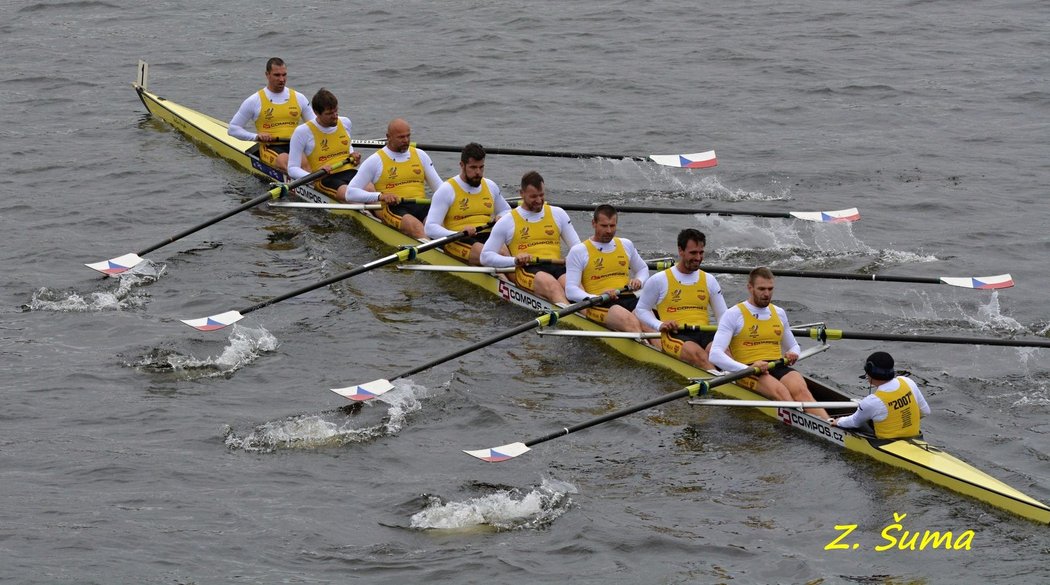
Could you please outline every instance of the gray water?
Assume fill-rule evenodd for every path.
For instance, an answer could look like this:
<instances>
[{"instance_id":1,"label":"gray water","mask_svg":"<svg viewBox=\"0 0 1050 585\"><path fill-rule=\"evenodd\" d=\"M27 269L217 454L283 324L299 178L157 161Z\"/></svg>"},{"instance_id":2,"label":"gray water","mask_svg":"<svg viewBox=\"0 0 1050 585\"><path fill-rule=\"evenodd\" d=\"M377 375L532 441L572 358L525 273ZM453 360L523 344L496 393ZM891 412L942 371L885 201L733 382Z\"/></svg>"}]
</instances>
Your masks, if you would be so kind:
<instances>
[{"instance_id":1,"label":"gray water","mask_svg":"<svg viewBox=\"0 0 1050 585\"><path fill-rule=\"evenodd\" d=\"M806 211L860 208L860 223L837 225L742 217L622 215L620 232L649 257L670 255L678 229L694 225L708 233L708 263L933 276L1012 274L1018 286L995 293L926 285L780 278L775 296L797 323L820 321L845 330L1020 338L1046 335L1050 105L1050 15L1042 2L777 2L691 5L671 2L533 3L445 2L264 4L173 1L6 2L0 10L0 141L9 172L4 192L0 343L4 396L0 442L0 580L12 583L801 583L892 584L1050 581L1048 530L863 458L853 457L745 410L699 410L676 402L550 442L511 462L484 465L459 451L528 439L678 389L684 379L624 360L594 342L521 336L412 377L388 397L353 414L330 388L392 375L531 318L449 277L378 270L254 313L230 330L199 334L177 321L250 305L390 253L351 222L304 211L252 210L148 255L153 264L135 275L103 280L81 265L140 249L255 196L265 187L147 115L130 87L139 58L151 63L151 90L225 120L262 83L265 58L276 54L289 62L290 86L310 95L323 85L334 91L358 138L380 138L390 117L407 117L419 142L625 153L719 152L718 168L687 172L622 161L490 157L486 173L512 194L523 171L540 169L552 200ZM1050 373L1045 350L843 341L803 365L808 373L860 397L859 365L870 351L887 349L922 381L935 412L923 425L929 440L1043 501L1050 501ZM974 531L970 550L876 550L896 514L907 531ZM824 550L841 532L836 525L857 525L847 550ZM730 303L745 295L741 277L721 277ZM457 172L455 154L432 153L443 177ZM573 214L580 236L589 235L586 215Z\"/></svg>"}]
</instances>

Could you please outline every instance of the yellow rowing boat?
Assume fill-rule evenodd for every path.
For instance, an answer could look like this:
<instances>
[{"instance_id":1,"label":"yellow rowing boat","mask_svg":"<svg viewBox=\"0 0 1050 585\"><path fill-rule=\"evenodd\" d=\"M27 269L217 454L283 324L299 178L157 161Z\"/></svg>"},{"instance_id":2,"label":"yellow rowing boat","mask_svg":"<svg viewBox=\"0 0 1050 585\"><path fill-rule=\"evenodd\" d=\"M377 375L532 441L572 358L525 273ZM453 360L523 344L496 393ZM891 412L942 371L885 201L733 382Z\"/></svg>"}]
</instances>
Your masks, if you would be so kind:
<instances>
[{"instance_id":1,"label":"yellow rowing boat","mask_svg":"<svg viewBox=\"0 0 1050 585\"><path fill-rule=\"evenodd\" d=\"M825 421L792 408L756 407L761 412L783 424L810 434L839 447L909 471L930 482L1033 521L1050 525L1050 507L921 439L879 440L830 425ZM229 136L225 122L176 103L150 92L146 85L145 64L140 64L139 78L134 86L142 102L151 115L166 122L209 151L242 169L270 180L285 180L280 172L262 163L255 154L257 147L255 143L242 141ZM629 358L670 370L686 378L709 378L713 375L680 361L636 340L602 337L602 341ZM491 274L474 272L452 272L457 276L514 304L535 311L553 310L549 303ZM367 212L333 209L332 213L349 215L382 242L395 247L419 245L415 241L379 221ZM807 378L815 399L819 401L848 401L850 396ZM759 395L739 383L719 386L717 392L737 400L764 400ZM438 266L463 267L462 263L438 250L430 250L419 254L418 260ZM574 328L586 331L607 332L604 326L578 315L569 315L558 321ZM307 186L296 188L296 194L310 202L331 203L330 199ZM382 147L382 141L355 141L355 146Z\"/></svg>"}]
</instances>

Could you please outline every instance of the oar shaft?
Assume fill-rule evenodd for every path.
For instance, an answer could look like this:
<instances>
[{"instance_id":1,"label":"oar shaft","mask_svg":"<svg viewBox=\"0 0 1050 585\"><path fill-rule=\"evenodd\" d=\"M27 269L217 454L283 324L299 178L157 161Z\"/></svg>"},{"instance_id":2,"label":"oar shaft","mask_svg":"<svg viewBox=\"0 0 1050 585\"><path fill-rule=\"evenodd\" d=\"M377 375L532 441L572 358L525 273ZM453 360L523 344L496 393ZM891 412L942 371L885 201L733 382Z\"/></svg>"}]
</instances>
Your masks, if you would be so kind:
<instances>
[{"instance_id":1,"label":"oar shaft","mask_svg":"<svg viewBox=\"0 0 1050 585\"><path fill-rule=\"evenodd\" d=\"M530 156L564 158L592 158L627 159L643 161L648 160L647 156L620 154L577 152L572 152L511 148L485 147L486 154L499 155ZM416 147L425 151L461 153L463 145L415 144ZM381 148L386 144L380 140L353 140L354 146Z\"/></svg>"},{"instance_id":2,"label":"oar shaft","mask_svg":"<svg viewBox=\"0 0 1050 585\"><path fill-rule=\"evenodd\" d=\"M770 268L776 276L853 280L918 283L923 284L942 284L941 278L901 276L878 274L865 274L838 272L791 270ZM705 272L714 273L741 274L747 275L751 272L752 268L746 268L705 265L701 266Z\"/></svg>"},{"instance_id":3,"label":"oar shaft","mask_svg":"<svg viewBox=\"0 0 1050 585\"><path fill-rule=\"evenodd\" d=\"M926 343L1003 346L1016 347L1050 347L1050 340L1022 340L987 338L898 334L849 331L816 328L796 329L792 328L792 332L796 335L801 335L816 339L823 339L832 340L845 339Z\"/></svg>"},{"instance_id":4,"label":"oar shaft","mask_svg":"<svg viewBox=\"0 0 1050 585\"><path fill-rule=\"evenodd\" d=\"M167 238L153 245L138 251L137 254L141 256L171 243L246 210L256 206L269 199L279 197L284 189L290 190L302 185L316 180L327 175L328 171L321 169L286 185L274 187L265 193L237 207ZM333 169L344 165L348 160L333 165Z\"/></svg>"},{"instance_id":5,"label":"oar shaft","mask_svg":"<svg viewBox=\"0 0 1050 585\"><path fill-rule=\"evenodd\" d=\"M416 246L404 248L396 253L372 261L346 272L336 275L314 284L280 295L239 311L243 315L319 288L324 287L385 265L414 258L420 253L439 247L467 236L467 232L463 231L438 239L427 242ZM478 227L479 230L489 226Z\"/></svg>"},{"instance_id":6,"label":"oar shaft","mask_svg":"<svg viewBox=\"0 0 1050 585\"><path fill-rule=\"evenodd\" d=\"M685 397L701 389L704 384L709 388L732 382L757 373L759 369L750 367L694 384L672 393L623 409L599 417L549 434L529 441L523 444L528 447L588 428L650 408ZM783 360L777 360L771 364L783 363Z\"/></svg>"},{"instance_id":7,"label":"oar shaft","mask_svg":"<svg viewBox=\"0 0 1050 585\"><path fill-rule=\"evenodd\" d=\"M789 218L793 217L787 212L755 211L728 210L689 208L676 208L633 206L625 206L615 205L617 212L659 213L681 215L709 215L746 216L776 218ZM598 206L594 204L565 204L558 202L558 206L566 210L577 211L592 211Z\"/></svg>"},{"instance_id":8,"label":"oar shaft","mask_svg":"<svg viewBox=\"0 0 1050 585\"><path fill-rule=\"evenodd\" d=\"M609 300L609 294L598 295L543 315L479 342L410 369L395 376L391 380L403 378L429 369L433 367L532 329L540 327L553 325L559 318L575 313L599 303Z\"/></svg>"}]
</instances>

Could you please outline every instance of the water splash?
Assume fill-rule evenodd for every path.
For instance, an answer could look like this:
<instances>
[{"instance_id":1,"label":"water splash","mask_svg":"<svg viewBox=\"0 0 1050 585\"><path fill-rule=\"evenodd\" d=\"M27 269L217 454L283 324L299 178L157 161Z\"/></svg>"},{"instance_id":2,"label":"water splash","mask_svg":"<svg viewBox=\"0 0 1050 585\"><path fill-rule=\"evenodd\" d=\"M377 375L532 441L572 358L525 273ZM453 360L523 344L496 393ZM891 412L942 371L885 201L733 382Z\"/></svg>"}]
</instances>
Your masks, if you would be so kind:
<instances>
[{"instance_id":1,"label":"water splash","mask_svg":"<svg viewBox=\"0 0 1050 585\"><path fill-rule=\"evenodd\" d=\"M571 504L570 494L578 493L574 485L556 480L544 479L541 485L525 491L517 488L499 489L493 493L468 499L462 502L447 502L436 496L427 496L428 504L426 508L412 516L410 526L415 529L461 530L484 526L500 531L544 528L567 511Z\"/></svg>"},{"instance_id":2,"label":"water splash","mask_svg":"<svg viewBox=\"0 0 1050 585\"><path fill-rule=\"evenodd\" d=\"M229 343L219 355L202 358L184 354L174 349L158 348L129 365L145 372L175 374L178 379L189 380L231 376L235 372L253 362L264 353L274 351L280 346L277 338L263 328L249 328L234 324L228 339Z\"/></svg>"},{"instance_id":3,"label":"water splash","mask_svg":"<svg viewBox=\"0 0 1050 585\"><path fill-rule=\"evenodd\" d=\"M102 290L89 293L82 293L75 291L62 292L43 287L33 293L30 301L23 306L24 311L79 312L96 312L108 310L123 310L139 308L145 305L148 295L133 292L138 288L156 282L166 271L166 267L147 261L142 263L133 270L124 273L115 278L107 279L103 282L116 282L117 286L114 290Z\"/></svg>"},{"instance_id":4,"label":"water splash","mask_svg":"<svg viewBox=\"0 0 1050 585\"><path fill-rule=\"evenodd\" d=\"M399 386L379 399L365 403L355 403L350 406L350 414L344 409L320 413L307 413L261 424L245 435L240 436L228 424L224 429L225 444L230 449L256 453L270 453L281 450L316 449L341 447L349 444L366 443L382 437L396 435L403 429L411 414L421 410L422 404L420 397L425 395L425 388L399 381Z\"/></svg>"}]
</instances>

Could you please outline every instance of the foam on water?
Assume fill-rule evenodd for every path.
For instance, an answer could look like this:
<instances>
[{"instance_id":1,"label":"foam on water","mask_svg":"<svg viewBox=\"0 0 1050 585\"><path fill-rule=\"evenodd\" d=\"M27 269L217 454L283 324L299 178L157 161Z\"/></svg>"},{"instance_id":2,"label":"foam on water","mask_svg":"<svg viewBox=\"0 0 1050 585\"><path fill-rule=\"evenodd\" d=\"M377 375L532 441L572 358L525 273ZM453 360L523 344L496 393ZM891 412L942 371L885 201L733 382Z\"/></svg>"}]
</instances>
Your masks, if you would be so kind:
<instances>
[{"instance_id":1,"label":"foam on water","mask_svg":"<svg viewBox=\"0 0 1050 585\"><path fill-rule=\"evenodd\" d=\"M269 453L281 450L312 449L339 447L351 444L369 442L381 437L396 435L403 429L411 414L422 409L421 397L427 393L424 387L398 381L396 388L379 399L363 403L355 403L343 409L320 413L306 413L260 424L244 436L237 434L229 424L224 428L225 444L230 449L259 453Z\"/></svg>"},{"instance_id":2,"label":"foam on water","mask_svg":"<svg viewBox=\"0 0 1050 585\"><path fill-rule=\"evenodd\" d=\"M110 310L122 310L140 308L146 304L147 295L136 293L134 289L154 283L166 272L166 267L147 261L134 269L124 273L113 279L105 279L105 283L116 282L116 287L112 290L103 290L87 293L72 291L62 292L43 287L34 292L29 302L22 307L30 311L77 312L96 312Z\"/></svg>"},{"instance_id":3,"label":"foam on water","mask_svg":"<svg viewBox=\"0 0 1050 585\"><path fill-rule=\"evenodd\" d=\"M221 377L228 377L237 371L258 359L263 353L275 351L279 346L278 339L264 328L248 328L235 323L228 338L228 343L220 354L201 358L185 354L173 349L156 348L130 366L152 373L175 373L178 378L188 380Z\"/></svg>"},{"instance_id":4,"label":"foam on water","mask_svg":"<svg viewBox=\"0 0 1050 585\"><path fill-rule=\"evenodd\" d=\"M571 507L570 494L578 493L574 485L565 482L544 478L541 485L525 490L516 488L499 489L492 493L462 501L447 502L436 496L429 496L427 508L411 516L411 527L417 529L459 530L484 526L500 531L542 528L549 525Z\"/></svg>"}]
</instances>

